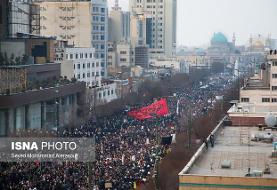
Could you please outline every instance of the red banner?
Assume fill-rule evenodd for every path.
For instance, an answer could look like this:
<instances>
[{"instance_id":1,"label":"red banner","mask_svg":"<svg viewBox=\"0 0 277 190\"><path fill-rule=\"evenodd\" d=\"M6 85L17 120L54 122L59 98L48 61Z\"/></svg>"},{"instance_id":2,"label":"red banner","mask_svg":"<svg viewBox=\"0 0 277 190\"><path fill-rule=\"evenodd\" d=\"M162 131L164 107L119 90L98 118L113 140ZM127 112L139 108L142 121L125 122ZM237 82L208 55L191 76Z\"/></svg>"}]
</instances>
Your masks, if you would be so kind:
<instances>
[{"instance_id":1,"label":"red banner","mask_svg":"<svg viewBox=\"0 0 277 190\"><path fill-rule=\"evenodd\" d=\"M142 120L159 116L164 116L168 114L169 112L167 104L166 99L162 98L164 99L162 99L151 104L145 107L143 107L139 109L133 110L128 112L128 115L135 118L135 119Z\"/></svg>"}]
</instances>

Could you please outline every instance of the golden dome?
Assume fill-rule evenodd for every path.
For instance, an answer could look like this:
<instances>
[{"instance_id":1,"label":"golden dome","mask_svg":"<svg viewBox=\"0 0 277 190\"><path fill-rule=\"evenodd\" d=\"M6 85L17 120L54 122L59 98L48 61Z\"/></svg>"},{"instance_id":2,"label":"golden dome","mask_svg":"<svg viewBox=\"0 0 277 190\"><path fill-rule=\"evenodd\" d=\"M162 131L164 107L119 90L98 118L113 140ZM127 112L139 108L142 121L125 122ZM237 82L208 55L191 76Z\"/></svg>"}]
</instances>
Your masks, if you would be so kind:
<instances>
[{"instance_id":1,"label":"golden dome","mask_svg":"<svg viewBox=\"0 0 277 190\"><path fill-rule=\"evenodd\" d=\"M253 43L253 47L256 48L264 48L264 43L262 41L258 40L257 40Z\"/></svg>"}]
</instances>

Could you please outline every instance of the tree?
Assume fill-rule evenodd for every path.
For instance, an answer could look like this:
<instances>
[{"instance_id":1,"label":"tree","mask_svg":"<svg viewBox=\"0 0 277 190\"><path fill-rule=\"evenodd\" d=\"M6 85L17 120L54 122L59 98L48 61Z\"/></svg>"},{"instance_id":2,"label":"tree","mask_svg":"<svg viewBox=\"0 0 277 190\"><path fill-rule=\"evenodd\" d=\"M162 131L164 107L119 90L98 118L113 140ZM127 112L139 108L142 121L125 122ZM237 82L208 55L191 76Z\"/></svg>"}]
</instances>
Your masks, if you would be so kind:
<instances>
[{"instance_id":1,"label":"tree","mask_svg":"<svg viewBox=\"0 0 277 190\"><path fill-rule=\"evenodd\" d=\"M22 56L21 63L22 65L26 64L28 60L29 56L25 54Z\"/></svg>"},{"instance_id":2,"label":"tree","mask_svg":"<svg viewBox=\"0 0 277 190\"><path fill-rule=\"evenodd\" d=\"M16 65L20 65L21 64L21 60L20 57L16 57L15 59L15 63Z\"/></svg>"},{"instance_id":3,"label":"tree","mask_svg":"<svg viewBox=\"0 0 277 190\"><path fill-rule=\"evenodd\" d=\"M10 57L10 65L15 65L15 57L13 53L12 53Z\"/></svg>"}]
</instances>

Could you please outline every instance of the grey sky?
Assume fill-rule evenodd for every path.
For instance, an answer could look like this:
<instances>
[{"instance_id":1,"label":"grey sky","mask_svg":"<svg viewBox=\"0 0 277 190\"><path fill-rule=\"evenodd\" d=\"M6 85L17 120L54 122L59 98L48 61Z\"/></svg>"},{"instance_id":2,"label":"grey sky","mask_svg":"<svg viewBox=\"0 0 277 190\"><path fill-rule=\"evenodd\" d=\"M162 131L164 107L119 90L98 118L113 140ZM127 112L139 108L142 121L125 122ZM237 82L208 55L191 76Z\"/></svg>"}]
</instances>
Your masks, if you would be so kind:
<instances>
[{"instance_id":1,"label":"grey sky","mask_svg":"<svg viewBox=\"0 0 277 190\"><path fill-rule=\"evenodd\" d=\"M177 0L177 45L196 46L204 45L208 44L213 33L219 31L223 33L231 40L233 32L236 34L238 44L242 44L246 43L251 33L254 35L260 34L266 36L270 33L273 38L277 38L277 0ZM119 0L119 4L123 7L124 10L128 10L128 0ZM108 0L110 6L114 4L114 0Z\"/></svg>"}]
</instances>

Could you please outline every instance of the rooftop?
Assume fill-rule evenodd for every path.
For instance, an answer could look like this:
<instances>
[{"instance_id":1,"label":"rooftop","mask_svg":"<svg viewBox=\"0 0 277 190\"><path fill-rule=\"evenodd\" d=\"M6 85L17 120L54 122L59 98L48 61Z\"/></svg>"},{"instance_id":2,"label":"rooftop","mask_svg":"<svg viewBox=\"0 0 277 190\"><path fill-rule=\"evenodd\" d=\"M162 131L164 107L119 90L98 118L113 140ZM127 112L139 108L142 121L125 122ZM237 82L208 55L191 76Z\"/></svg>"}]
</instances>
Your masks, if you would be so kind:
<instances>
[{"instance_id":1,"label":"rooftop","mask_svg":"<svg viewBox=\"0 0 277 190\"><path fill-rule=\"evenodd\" d=\"M252 135L257 134L265 133L265 131L259 131L257 127L220 127L215 138L215 144L212 149L209 142L209 147L206 151L202 144L203 151L200 152L201 155L192 163L189 170L186 170L187 166L184 169L179 175L190 175L213 176L243 177L248 173L248 168L250 167L252 171L263 171L268 163L270 168L271 173L262 175L263 178L277 178L277 158L271 158L273 147L272 143L259 142L249 141ZM221 165L226 161L231 163L231 167L227 169L221 168ZM276 143L277 139L277 131L272 131Z\"/></svg>"}]
</instances>

